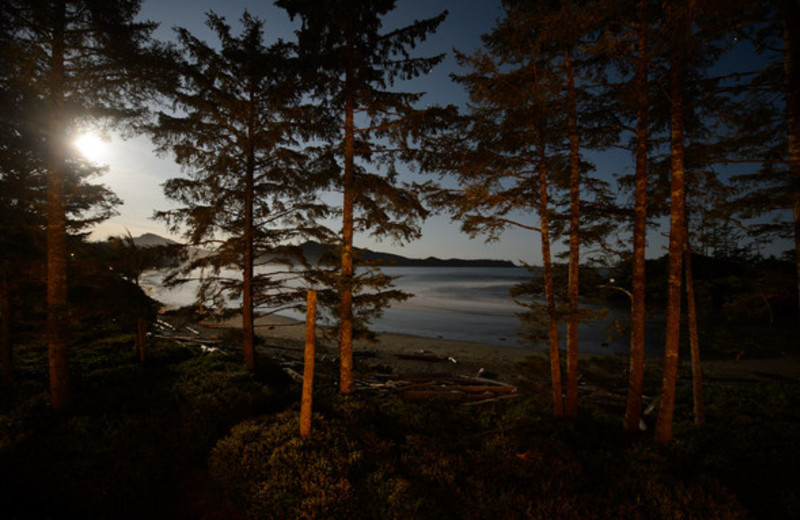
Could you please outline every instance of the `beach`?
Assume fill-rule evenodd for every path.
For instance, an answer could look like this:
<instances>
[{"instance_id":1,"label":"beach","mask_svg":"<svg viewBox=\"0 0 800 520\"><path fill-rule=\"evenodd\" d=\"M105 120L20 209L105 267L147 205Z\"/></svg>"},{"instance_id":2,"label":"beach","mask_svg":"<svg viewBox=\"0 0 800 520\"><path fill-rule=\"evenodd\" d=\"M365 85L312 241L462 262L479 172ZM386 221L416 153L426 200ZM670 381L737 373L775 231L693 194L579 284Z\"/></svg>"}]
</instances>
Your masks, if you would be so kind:
<instances>
[{"instance_id":1,"label":"beach","mask_svg":"<svg viewBox=\"0 0 800 520\"><path fill-rule=\"evenodd\" d=\"M482 368L484 373L502 381L510 381L522 369L521 365L532 358L545 359L544 350L513 347L501 347L474 342L429 338L403 334L384 333L377 335L378 342L355 341L353 349L356 361L364 370L389 371L396 373L446 373L454 375L476 376ZM275 315L259 318L256 322L256 335L265 340L258 350L269 355L289 355L300 358L305 340L305 330L304 323L284 316ZM338 359L336 343L325 343L321 329L317 334L317 357L328 359ZM236 316L225 321L214 323L214 327L231 328L242 328L241 316Z\"/></svg>"},{"instance_id":2,"label":"beach","mask_svg":"<svg viewBox=\"0 0 800 520\"><path fill-rule=\"evenodd\" d=\"M382 333L377 335L377 343L354 341L354 355L357 371L380 371L398 374L415 373L444 373L454 375L475 376L479 374L501 381L513 383L519 375L529 376L527 366L532 362L540 363L548 358L545 348L500 347L481 343L422 337L405 334ZM738 380L756 382L760 380L777 379L800 383L800 359L789 355L769 358L711 359L703 361L703 371L708 380ZM256 321L256 334L264 340L258 351L272 356L302 359L305 332L304 323L284 316L274 315L260 318ZM334 362L338 360L336 342L326 343L318 330L317 349L318 357ZM215 323L207 331L218 333L226 328L242 328L241 315ZM607 355L580 353L581 360L607 357ZM680 363L688 374L691 362L686 356ZM659 359L648 358L648 363L661 363ZM627 359L622 353L616 355Z\"/></svg>"}]
</instances>

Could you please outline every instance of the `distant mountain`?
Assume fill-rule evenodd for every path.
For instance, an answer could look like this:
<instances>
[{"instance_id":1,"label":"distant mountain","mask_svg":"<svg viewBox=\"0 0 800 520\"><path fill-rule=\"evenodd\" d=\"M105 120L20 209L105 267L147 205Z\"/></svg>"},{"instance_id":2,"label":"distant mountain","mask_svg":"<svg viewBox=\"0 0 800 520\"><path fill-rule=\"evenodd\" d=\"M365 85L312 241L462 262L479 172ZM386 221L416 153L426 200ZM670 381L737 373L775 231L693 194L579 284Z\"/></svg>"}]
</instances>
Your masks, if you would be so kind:
<instances>
[{"instance_id":1,"label":"distant mountain","mask_svg":"<svg viewBox=\"0 0 800 520\"><path fill-rule=\"evenodd\" d=\"M406 267L410 266L419 267L515 267L514 263L506 260L476 259L442 259L435 257L430 257L422 259L405 257L400 255L357 248L361 258L370 261L380 261L392 266ZM326 246L315 241L306 241L302 246L303 255L310 263L318 263L324 254L332 252L333 248ZM179 242L151 233L146 233L133 239L136 247L148 247L170 245L175 245Z\"/></svg>"},{"instance_id":2,"label":"distant mountain","mask_svg":"<svg viewBox=\"0 0 800 520\"><path fill-rule=\"evenodd\" d=\"M169 245L175 245L179 242L151 233L145 233L138 237L134 237L133 240L134 244L138 247L149 247Z\"/></svg>"},{"instance_id":3,"label":"distant mountain","mask_svg":"<svg viewBox=\"0 0 800 520\"><path fill-rule=\"evenodd\" d=\"M513 262L505 260L477 259L442 259L435 257L430 257L422 259L405 257L400 255L356 248L362 259L370 261L382 261L388 265L402 267L516 267ZM308 241L302 245L303 254L310 263L317 263L326 252L332 252L331 248L314 241Z\"/></svg>"}]
</instances>

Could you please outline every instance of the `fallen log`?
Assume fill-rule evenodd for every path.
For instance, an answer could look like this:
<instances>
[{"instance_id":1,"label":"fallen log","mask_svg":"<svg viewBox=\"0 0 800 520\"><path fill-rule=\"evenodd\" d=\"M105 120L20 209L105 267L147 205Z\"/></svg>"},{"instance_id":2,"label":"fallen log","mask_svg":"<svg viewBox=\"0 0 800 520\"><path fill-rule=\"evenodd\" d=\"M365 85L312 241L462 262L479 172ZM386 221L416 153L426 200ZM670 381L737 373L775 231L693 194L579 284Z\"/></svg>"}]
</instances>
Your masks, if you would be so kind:
<instances>
[{"instance_id":1,"label":"fallen log","mask_svg":"<svg viewBox=\"0 0 800 520\"><path fill-rule=\"evenodd\" d=\"M296 382L301 383L303 382L303 375L298 372L295 370L287 366L283 366L282 369L287 375Z\"/></svg>"},{"instance_id":2,"label":"fallen log","mask_svg":"<svg viewBox=\"0 0 800 520\"><path fill-rule=\"evenodd\" d=\"M421 353L401 354L395 354L399 359L419 361L434 362L450 362L456 364L459 362L452 356L446 356L429 353Z\"/></svg>"},{"instance_id":3,"label":"fallen log","mask_svg":"<svg viewBox=\"0 0 800 520\"><path fill-rule=\"evenodd\" d=\"M411 383L403 385L401 380L400 385L396 385L389 383L383 385L385 388L396 391L401 391L412 390L420 388L427 388L434 387L440 383L436 381L432 381L420 383Z\"/></svg>"},{"instance_id":4,"label":"fallen log","mask_svg":"<svg viewBox=\"0 0 800 520\"><path fill-rule=\"evenodd\" d=\"M522 395L518 393L513 393L477 401L473 401L462 403L461 406L476 406L486 404L508 401L509 400L518 399L522 397Z\"/></svg>"},{"instance_id":5,"label":"fallen log","mask_svg":"<svg viewBox=\"0 0 800 520\"><path fill-rule=\"evenodd\" d=\"M407 390L400 393L401 398L408 400L428 400L432 399L453 400L462 400L466 398L466 394L463 392L440 390Z\"/></svg>"},{"instance_id":6,"label":"fallen log","mask_svg":"<svg viewBox=\"0 0 800 520\"><path fill-rule=\"evenodd\" d=\"M165 321L160 319L156 319L155 324L161 328L165 329L174 330L175 330L175 327L171 324Z\"/></svg>"},{"instance_id":7,"label":"fallen log","mask_svg":"<svg viewBox=\"0 0 800 520\"><path fill-rule=\"evenodd\" d=\"M449 390L459 391L469 393L485 393L485 392L506 394L518 392L516 388L511 386L495 386L491 385L481 386L469 386L458 385L454 386L449 386L443 387Z\"/></svg>"},{"instance_id":8,"label":"fallen log","mask_svg":"<svg viewBox=\"0 0 800 520\"><path fill-rule=\"evenodd\" d=\"M453 378L461 381L479 384L491 385L504 386L510 386L500 381L483 377L475 376L458 375Z\"/></svg>"},{"instance_id":9,"label":"fallen log","mask_svg":"<svg viewBox=\"0 0 800 520\"><path fill-rule=\"evenodd\" d=\"M387 381L397 381L420 382L424 382L432 380L442 380L451 379L453 375L444 372L440 373L430 372L432 373L414 373L392 374L376 374L372 377L379 379L383 379Z\"/></svg>"},{"instance_id":10,"label":"fallen log","mask_svg":"<svg viewBox=\"0 0 800 520\"><path fill-rule=\"evenodd\" d=\"M219 339L209 339L199 338L188 336L171 335L159 334L154 334L153 337L160 339L168 339L183 342L205 345L219 345L225 342Z\"/></svg>"}]
</instances>

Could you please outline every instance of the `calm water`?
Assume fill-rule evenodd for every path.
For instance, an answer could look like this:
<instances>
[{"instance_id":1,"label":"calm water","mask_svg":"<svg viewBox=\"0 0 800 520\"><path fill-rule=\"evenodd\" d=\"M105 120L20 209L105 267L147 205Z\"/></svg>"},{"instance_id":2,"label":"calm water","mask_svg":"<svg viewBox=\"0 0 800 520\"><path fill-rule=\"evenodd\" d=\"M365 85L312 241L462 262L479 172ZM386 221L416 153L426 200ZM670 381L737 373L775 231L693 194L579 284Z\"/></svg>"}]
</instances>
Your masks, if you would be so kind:
<instances>
[{"instance_id":1,"label":"calm water","mask_svg":"<svg viewBox=\"0 0 800 520\"><path fill-rule=\"evenodd\" d=\"M515 314L521 310L508 295L510 287L528 277L528 270L519 267L498 268L385 267L385 273L399 277L395 282L399 289L415 294L409 300L396 304L385 312L384 316L373 323L374 331L415 335L425 337L477 342L514 348L521 348L517 335L520 323ZM579 351L589 353L626 353L629 345L627 334L621 337L614 331L613 320L627 321L628 317L625 310L611 311L603 321L579 325ZM160 285L164 272L150 271L142 276L141 284L151 296L169 306L182 306L194 302L196 285L188 284L176 289L165 289ZM648 345L648 353L652 355L656 345ZM563 348L565 331L561 328L561 343Z\"/></svg>"}]
</instances>

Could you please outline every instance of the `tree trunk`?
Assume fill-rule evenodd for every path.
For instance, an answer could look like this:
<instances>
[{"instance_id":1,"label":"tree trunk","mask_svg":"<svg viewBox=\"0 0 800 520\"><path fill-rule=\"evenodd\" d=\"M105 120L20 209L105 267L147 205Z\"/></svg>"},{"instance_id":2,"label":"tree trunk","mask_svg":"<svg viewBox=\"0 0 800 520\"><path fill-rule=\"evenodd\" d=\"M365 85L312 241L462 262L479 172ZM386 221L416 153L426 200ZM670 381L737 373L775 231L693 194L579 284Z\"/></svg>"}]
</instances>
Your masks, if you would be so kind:
<instances>
[{"instance_id":1,"label":"tree trunk","mask_svg":"<svg viewBox=\"0 0 800 520\"><path fill-rule=\"evenodd\" d=\"M562 386L558 329L558 320L556 309L554 286L552 271L551 252L549 230L549 209L547 167L544 148L540 146L539 185L540 194L539 201L540 233L543 264L543 272L545 293L548 318L548 326L549 352L554 412L555 417L562 417L564 413L563 392Z\"/></svg>"},{"instance_id":2,"label":"tree trunk","mask_svg":"<svg viewBox=\"0 0 800 520\"><path fill-rule=\"evenodd\" d=\"M254 321L253 291L254 261L253 255L254 227L253 217L254 195L255 153L253 141L254 126L253 115L251 114L249 125L246 163L245 196L244 204L245 216L243 234L243 286L242 307L243 353L246 366L250 371L254 371L256 367L254 336L255 332Z\"/></svg>"},{"instance_id":3,"label":"tree trunk","mask_svg":"<svg viewBox=\"0 0 800 520\"><path fill-rule=\"evenodd\" d=\"M684 268L686 288L688 322L692 368L693 399L694 411L694 424L702 427L705 423L703 403L702 382L702 368L700 356L699 335L698 328L691 256L692 254L687 225L684 231Z\"/></svg>"},{"instance_id":4,"label":"tree trunk","mask_svg":"<svg viewBox=\"0 0 800 520\"><path fill-rule=\"evenodd\" d=\"M578 344L577 340L578 322L580 239L580 164L576 99L571 55L568 51L565 63L566 67L569 111L570 173L570 217L569 242L568 289L569 311L567 327L567 369L566 416L577 419L578 379L577 365L578 361Z\"/></svg>"},{"instance_id":5,"label":"tree trunk","mask_svg":"<svg viewBox=\"0 0 800 520\"><path fill-rule=\"evenodd\" d=\"M54 409L64 411L71 407L71 397L68 362L68 323L67 246L65 200L65 179L66 118L64 106L64 72L66 7L64 1L55 2L54 9L49 78L49 93L50 109L47 175L47 228L46 232L47 250L47 333L51 400Z\"/></svg>"},{"instance_id":6,"label":"tree trunk","mask_svg":"<svg viewBox=\"0 0 800 520\"><path fill-rule=\"evenodd\" d=\"M316 313L317 295L316 291L309 290L307 294L307 305L305 331L304 367L301 402L300 436L305 437L309 436L311 432L312 406L315 353L316 331Z\"/></svg>"},{"instance_id":7,"label":"tree trunk","mask_svg":"<svg viewBox=\"0 0 800 520\"><path fill-rule=\"evenodd\" d=\"M793 188L793 216L796 270L797 280L798 309L800 313L800 94L798 90L800 83L800 66L797 61L800 57L800 36L797 29L800 22L800 8L796 0L788 0L780 2L780 11L784 26L784 44L785 48L783 56L785 89L788 151L790 177Z\"/></svg>"},{"instance_id":8,"label":"tree trunk","mask_svg":"<svg viewBox=\"0 0 800 520\"><path fill-rule=\"evenodd\" d=\"M355 102L350 96L346 102L345 113L344 172L343 185L343 213L340 301L340 342L339 346L340 368L340 393L345 395L354 392L352 343L353 329L353 249L355 180L354 163L355 146L354 139L355 135L354 120Z\"/></svg>"},{"instance_id":9,"label":"tree trunk","mask_svg":"<svg viewBox=\"0 0 800 520\"><path fill-rule=\"evenodd\" d=\"M11 316L10 293L9 281L7 273L3 273L0 279L0 363L2 363L2 385L9 393L14 387L13 352L10 337Z\"/></svg>"},{"instance_id":10,"label":"tree trunk","mask_svg":"<svg viewBox=\"0 0 800 520\"><path fill-rule=\"evenodd\" d=\"M648 58L647 43L648 24L647 15L647 0L641 0L639 4L638 51L636 76L637 110L635 164L635 197L633 231L633 247L631 299L631 334L629 387L624 424L624 429L629 432L638 431L641 418L644 374L646 302L646 273L645 264L647 209L647 167L648 121L649 98L647 80Z\"/></svg>"},{"instance_id":11,"label":"tree trunk","mask_svg":"<svg viewBox=\"0 0 800 520\"><path fill-rule=\"evenodd\" d=\"M684 139L683 132L683 103L682 94L685 39L689 35L691 16L682 5L668 4L667 11L668 26L671 30L670 55L670 76L671 164L670 215L668 286L664 362L659 408L655 435L658 443L667 444L671 441L679 352L682 285L685 203ZM694 0L689 0L690 7Z\"/></svg>"}]
</instances>

